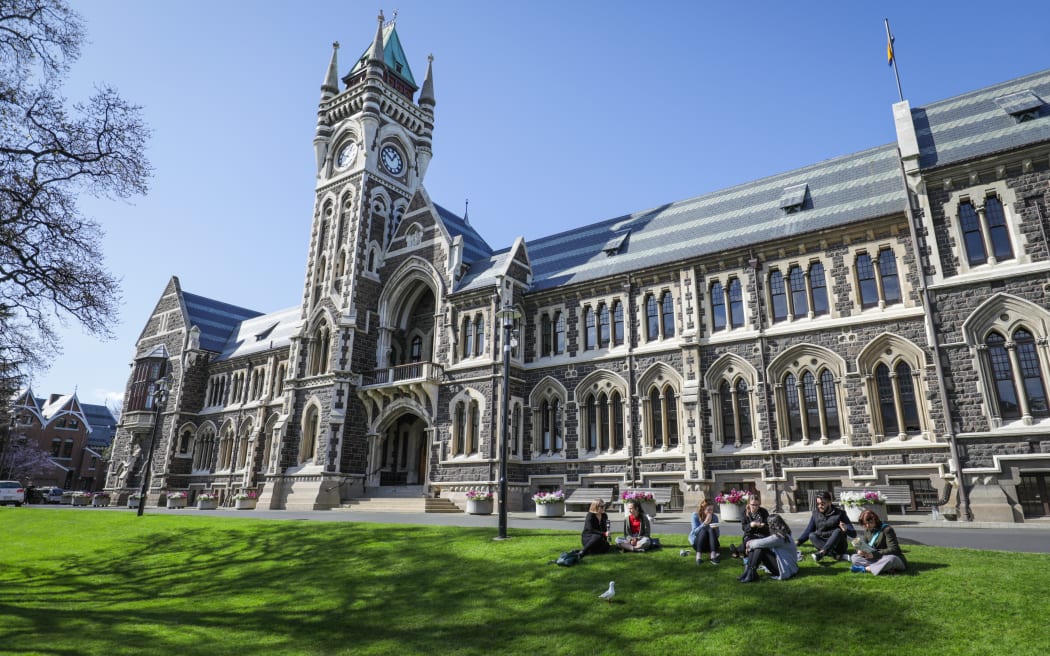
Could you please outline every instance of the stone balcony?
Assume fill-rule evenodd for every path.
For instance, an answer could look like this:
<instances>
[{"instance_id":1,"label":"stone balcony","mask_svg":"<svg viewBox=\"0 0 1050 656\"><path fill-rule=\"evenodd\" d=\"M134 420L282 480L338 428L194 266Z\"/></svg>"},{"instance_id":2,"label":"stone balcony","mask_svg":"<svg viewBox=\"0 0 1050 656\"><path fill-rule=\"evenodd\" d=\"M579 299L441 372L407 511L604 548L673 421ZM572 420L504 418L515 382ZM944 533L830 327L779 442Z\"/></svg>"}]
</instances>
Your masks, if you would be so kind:
<instances>
[{"instance_id":1,"label":"stone balcony","mask_svg":"<svg viewBox=\"0 0 1050 656\"><path fill-rule=\"evenodd\" d=\"M431 413L435 412L440 382L443 375L443 368L435 362L417 362L379 369L362 374L361 383L357 390L358 395L369 409L369 422L382 415L383 408L394 401L408 397Z\"/></svg>"}]
</instances>

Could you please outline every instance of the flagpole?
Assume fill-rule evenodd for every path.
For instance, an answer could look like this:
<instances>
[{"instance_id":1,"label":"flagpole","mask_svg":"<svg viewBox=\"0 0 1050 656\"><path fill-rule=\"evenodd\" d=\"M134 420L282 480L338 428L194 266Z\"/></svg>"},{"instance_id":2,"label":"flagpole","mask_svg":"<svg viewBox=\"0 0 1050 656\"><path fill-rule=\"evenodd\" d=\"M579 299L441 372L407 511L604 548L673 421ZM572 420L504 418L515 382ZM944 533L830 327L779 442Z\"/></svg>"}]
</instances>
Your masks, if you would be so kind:
<instances>
[{"instance_id":1,"label":"flagpole","mask_svg":"<svg viewBox=\"0 0 1050 656\"><path fill-rule=\"evenodd\" d=\"M899 96L901 103L904 100L897 65L893 44L894 39L891 34L888 18L885 18L885 22L887 41L887 54L889 61L893 68L897 85Z\"/></svg>"}]
</instances>

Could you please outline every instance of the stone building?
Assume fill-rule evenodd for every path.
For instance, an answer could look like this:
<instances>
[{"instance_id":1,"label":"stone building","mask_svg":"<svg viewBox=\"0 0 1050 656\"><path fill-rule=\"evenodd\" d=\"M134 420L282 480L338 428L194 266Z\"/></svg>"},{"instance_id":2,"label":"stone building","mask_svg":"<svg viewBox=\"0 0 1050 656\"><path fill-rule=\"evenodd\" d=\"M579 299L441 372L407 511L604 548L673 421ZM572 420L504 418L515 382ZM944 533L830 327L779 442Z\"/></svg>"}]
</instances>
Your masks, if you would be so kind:
<instances>
[{"instance_id":1,"label":"stone building","mask_svg":"<svg viewBox=\"0 0 1050 656\"><path fill-rule=\"evenodd\" d=\"M501 431L508 431L509 508L529 507L531 493L552 488L665 486L678 507L730 487L754 489L769 507L805 509L809 490L878 484L908 485L914 511L936 502L982 519L1016 521L1049 514L1050 412L1047 401L1050 252L1046 219L1050 163L1050 70L921 107L892 106L898 141L731 188L499 248L491 247L468 221L433 202L422 183L431 160L436 99L430 62L419 87L393 25L380 20L373 41L349 66L340 66L336 44L321 90L315 139L317 182L302 299L290 309L264 314L185 292L172 277L138 340L108 485L133 489L143 468L137 465L159 417L152 497L173 489L258 490L264 508L323 508L392 490L461 502L466 489L496 487ZM508 413L502 413L504 320L511 336ZM151 387L165 373L172 375L172 393L156 413Z\"/></svg>"}]
</instances>

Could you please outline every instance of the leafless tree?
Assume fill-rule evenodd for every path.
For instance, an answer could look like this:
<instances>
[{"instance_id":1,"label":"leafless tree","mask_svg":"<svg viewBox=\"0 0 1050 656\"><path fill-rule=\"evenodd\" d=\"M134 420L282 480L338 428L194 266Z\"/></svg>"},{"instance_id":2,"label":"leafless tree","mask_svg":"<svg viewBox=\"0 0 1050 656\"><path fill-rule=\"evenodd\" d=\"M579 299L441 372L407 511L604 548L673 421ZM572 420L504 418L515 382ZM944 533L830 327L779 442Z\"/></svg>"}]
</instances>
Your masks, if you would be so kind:
<instances>
[{"instance_id":1,"label":"leafless tree","mask_svg":"<svg viewBox=\"0 0 1050 656\"><path fill-rule=\"evenodd\" d=\"M88 100L70 103L60 94L61 85L85 38L83 19L62 0L0 0L0 361L12 363L22 375L47 364L47 354L59 353L54 322L72 318L96 336L110 337L120 298L118 282L103 266L101 247L102 230L98 223L82 215L76 200L83 194L111 198L126 198L146 192L151 168L144 151L149 132L140 115L140 108L123 100L113 88L100 85Z\"/></svg>"}]
</instances>

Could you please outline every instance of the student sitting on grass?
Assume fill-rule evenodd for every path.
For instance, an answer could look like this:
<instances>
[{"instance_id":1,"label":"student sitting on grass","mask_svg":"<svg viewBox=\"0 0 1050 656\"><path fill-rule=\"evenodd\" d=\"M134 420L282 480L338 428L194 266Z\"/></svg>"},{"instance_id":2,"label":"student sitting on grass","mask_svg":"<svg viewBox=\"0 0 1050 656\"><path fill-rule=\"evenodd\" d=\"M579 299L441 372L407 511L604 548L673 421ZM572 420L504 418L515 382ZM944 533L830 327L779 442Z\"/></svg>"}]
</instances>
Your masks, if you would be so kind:
<instances>
[{"instance_id":1,"label":"student sitting on grass","mask_svg":"<svg viewBox=\"0 0 1050 656\"><path fill-rule=\"evenodd\" d=\"M857 553L851 557L852 566L851 570L856 573L871 572L874 576L884 572L906 571L906 562L893 527L881 521L877 514L870 510L864 510L859 517L859 521L864 530L863 542L855 542Z\"/></svg>"},{"instance_id":2,"label":"student sitting on grass","mask_svg":"<svg viewBox=\"0 0 1050 656\"><path fill-rule=\"evenodd\" d=\"M600 499L594 499L590 505L589 511L586 516L581 538L583 548L581 555L602 554L607 553L610 548L608 540L610 532L610 523L609 518L605 511L605 501Z\"/></svg>"},{"instance_id":3,"label":"student sitting on grass","mask_svg":"<svg viewBox=\"0 0 1050 656\"><path fill-rule=\"evenodd\" d=\"M627 504L627 515L624 521L623 536L616 537L616 546L623 551L635 551L642 552L647 550L651 543L650 531L651 529L649 519L642 511L641 504L630 500Z\"/></svg>"},{"instance_id":4,"label":"student sitting on grass","mask_svg":"<svg viewBox=\"0 0 1050 656\"><path fill-rule=\"evenodd\" d=\"M790 529L782 517L776 514L769 516L768 526L771 534L767 537L753 539L748 544L749 553L745 558L746 566L745 572L738 580L745 583L757 582L757 568L764 567L773 579L786 580L798 572L795 547Z\"/></svg>"},{"instance_id":5,"label":"student sitting on grass","mask_svg":"<svg viewBox=\"0 0 1050 656\"><path fill-rule=\"evenodd\" d=\"M832 504L830 492L822 491L816 494L816 507L807 526L796 542L799 547L809 539L817 551L811 556L815 562L819 562L822 558L827 557L837 560L846 557L847 547L847 536L851 538L856 536L856 532L846 513L840 508Z\"/></svg>"},{"instance_id":6,"label":"student sitting on grass","mask_svg":"<svg viewBox=\"0 0 1050 656\"><path fill-rule=\"evenodd\" d=\"M747 553L748 543L752 540L770 536L768 525L769 512L760 506L760 501L757 496L751 495L741 521L743 536L742 543L739 550L735 544L730 546L732 558L739 558Z\"/></svg>"},{"instance_id":7,"label":"student sitting on grass","mask_svg":"<svg viewBox=\"0 0 1050 656\"><path fill-rule=\"evenodd\" d=\"M719 564L719 517L713 512L714 507L704 500L699 503L697 511L692 514L689 541L696 553L695 559L698 566L702 563L702 556L704 552L710 552L711 564Z\"/></svg>"}]
</instances>

